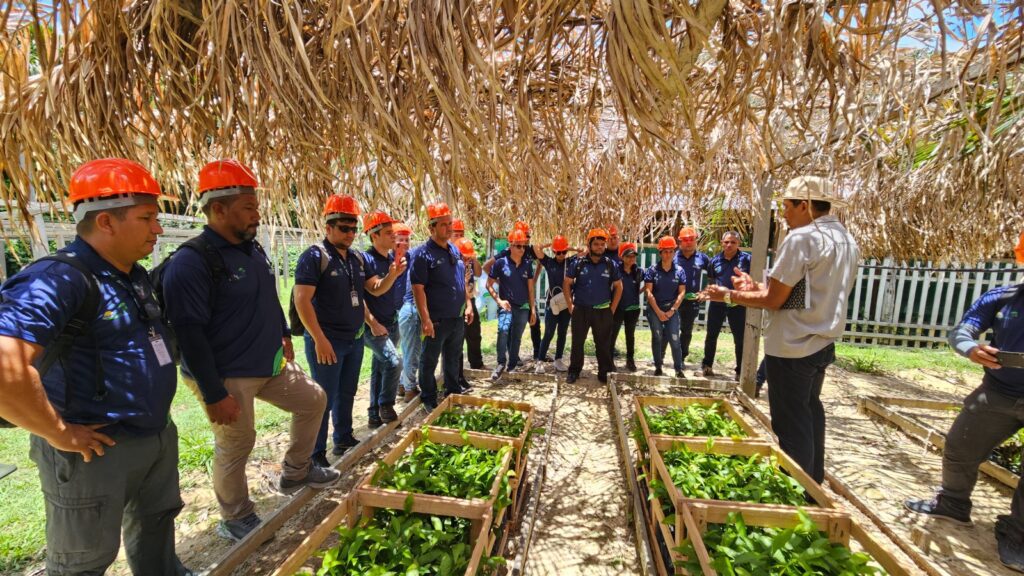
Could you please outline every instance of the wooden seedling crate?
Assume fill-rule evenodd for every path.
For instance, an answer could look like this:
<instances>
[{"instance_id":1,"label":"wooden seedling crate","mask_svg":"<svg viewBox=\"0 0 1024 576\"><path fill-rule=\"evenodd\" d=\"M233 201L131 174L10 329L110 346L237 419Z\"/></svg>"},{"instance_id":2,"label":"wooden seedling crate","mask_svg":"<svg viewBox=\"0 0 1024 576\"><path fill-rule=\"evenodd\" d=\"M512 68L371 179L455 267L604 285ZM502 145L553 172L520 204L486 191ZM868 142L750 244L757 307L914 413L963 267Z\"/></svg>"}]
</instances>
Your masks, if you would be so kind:
<instances>
[{"instance_id":1,"label":"wooden seedling crate","mask_svg":"<svg viewBox=\"0 0 1024 576\"><path fill-rule=\"evenodd\" d=\"M693 501L681 513L687 534L691 540L705 576L717 576L717 572L711 567L711 559L702 538L709 524L726 524L730 512L740 512L747 526L790 528L799 525L799 517L795 509L783 510L761 506L737 510L731 503L717 502L699 502ZM892 576L909 576L914 573L895 557L847 514L836 510L805 508L805 512L821 531L825 532L831 542L849 546L852 539L885 570ZM686 573L680 569L676 572Z\"/></svg>"},{"instance_id":2,"label":"wooden seedling crate","mask_svg":"<svg viewBox=\"0 0 1024 576\"><path fill-rule=\"evenodd\" d=\"M339 526L344 523L350 528L354 527L362 516L372 516L374 509L370 507L360 507L354 493L348 496L318 524L281 565L274 571L273 576L292 576L322 547L324 542L334 531ZM488 549L490 531L492 523L492 512L489 508L479 517L472 518L471 541L472 551L469 564L463 576L475 576L485 553ZM458 514L445 514L449 516L458 516Z\"/></svg>"},{"instance_id":3,"label":"wooden seedling crate","mask_svg":"<svg viewBox=\"0 0 1024 576\"><path fill-rule=\"evenodd\" d=\"M792 477L801 485L814 501L809 507L815 505L824 509L836 509L833 500L787 455L774 445L763 443L722 439L716 440L710 450L706 440L665 437L653 437L651 441L651 480L660 479L668 493L675 513L675 520L672 532L673 538L671 547L679 546L685 535L682 510L687 506L695 503L714 504L721 504L734 511L767 509L790 513L794 511L795 507L786 505L723 501L690 498L686 496L673 484L661 454L676 447L683 446L693 452L743 456L747 457L757 455L768 457L774 456L781 471ZM656 519L663 521L653 510ZM659 505L657 512L661 512Z\"/></svg>"},{"instance_id":4,"label":"wooden seedling crate","mask_svg":"<svg viewBox=\"0 0 1024 576\"><path fill-rule=\"evenodd\" d=\"M710 407L717 403L719 412L736 422L747 435L743 440L764 441L764 437L738 412L731 402L724 398L704 397L643 396L634 396L635 411L645 438L650 442L653 437L676 438L697 438L706 440L706 437L683 436L679 437L660 434L654 434L650 431L644 409L650 407L668 407L684 409L693 405L699 405Z\"/></svg>"},{"instance_id":5,"label":"wooden seedling crate","mask_svg":"<svg viewBox=\"0 0 1024 576\"><path fill-rule=\"evenodd\" d=\"M380 463L374 464L357 486L355 494L359 505L370 508L381 508L406 509L406 500L411 500L411 511L421 513L445 516L455 516L474 519L483 517L484 513L492 508L500 488L500 484L509 468L512 456L511 449L504 457L491 488L489 499L476 498L468 499L408 492L374 486L372 482L375 475L380 467ZM432 442L458 446L469 445L478 448L497 451L503 446L514 446L510 438L470 436L464 438L456 431L438 428L429 431L427 435ZM416 429L411 432L383 458L383 462L392 466L405 454L408 449L421 443L426 439L422 429Z\"/></svg>"},{"instance_id":6,"label":"wooden seedling crate","mask_svg":"<svg viewBox=\"0 0 1024 576\"><path fill-rule=\"evenodd\" d=\"M446 397L427 418L424 423L432 429L449 431L454 429L438 427L433 424L443 413L452 408L458 406L478 408L489 405L497 409L508 409L526 413L526 418L523 432L517 437L513 439L516 460L514 469L516 473L515 478L516 486L523 474L527 457L525 448L534 419L534 407L527 403L517 402L457 394L453 394ZM470 435L483 438L489 438L506 439L510 437L478 432L466 432Z\"/></svg>"}]
</instances>

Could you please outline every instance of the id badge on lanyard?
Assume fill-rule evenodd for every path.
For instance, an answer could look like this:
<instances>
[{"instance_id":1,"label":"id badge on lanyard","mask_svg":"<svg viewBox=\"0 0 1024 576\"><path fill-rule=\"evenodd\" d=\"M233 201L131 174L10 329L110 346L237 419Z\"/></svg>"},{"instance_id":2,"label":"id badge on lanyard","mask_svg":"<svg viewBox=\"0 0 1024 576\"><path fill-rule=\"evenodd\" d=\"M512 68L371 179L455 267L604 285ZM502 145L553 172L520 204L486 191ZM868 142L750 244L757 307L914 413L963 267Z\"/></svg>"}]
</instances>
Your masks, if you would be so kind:
<instances>
[{"instance_id":1,"label":"id badge on lanyard","mask_svg":"<svg viewBox=\"0 0 1024 576\"><path fill-rule=\"evenodd\" d=\"M171 356L161 335L157 334L156 329L150 326L148 339L158 362L161 367L171 364L172 360Z\"/></svg>"}]
</instances>

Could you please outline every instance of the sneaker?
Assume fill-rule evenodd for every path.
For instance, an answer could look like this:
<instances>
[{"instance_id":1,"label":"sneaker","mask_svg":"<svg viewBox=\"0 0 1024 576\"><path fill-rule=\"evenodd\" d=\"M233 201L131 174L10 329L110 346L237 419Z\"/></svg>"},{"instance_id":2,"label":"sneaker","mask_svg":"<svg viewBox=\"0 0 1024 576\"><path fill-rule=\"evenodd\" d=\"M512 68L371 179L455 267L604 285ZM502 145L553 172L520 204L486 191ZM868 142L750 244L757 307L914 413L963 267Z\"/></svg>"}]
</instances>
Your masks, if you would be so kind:
<instances>
[{"instance_id":1,"label":"sneaker","mask_svg":"<svg viewBox=\"0 0 1024 576\"><path fill-rule=\"evenodd\" d=\"M656 366L654 373L654 376L662 376L665 374L660 366Z\"/></svg>"},{"instance_id":2,"label":"sneaker","mask_svg":"<svg viewBox=\"0 0 1024 576\"><path fill-rule=\"evenodd\" d=\"M340 471L330 467L323 467L312 463L306 476L302 479L298 480L291 480L281 477L279 487L284 494L291 494L306 486L313 488L324 488L332 485L338 481L341 475Z\"/></svg>"},{"instance_id":3,"label":"sneaker","mask_svg":"<svg viewBox=\"0 0 1024 576\"><path fill-rule=\"evenodd\" d=\"M472 385L467 382L460 389L458 393L461 394L471 394L475 389Z\"/></svg>"},{"instance_id":4,"label":"sneaker","mask_svg":"<svg viewBox=\"0 0 1024 576\"><path fill-rule=\"evenodd\" d=\"M318 452L312 456L311 462L314 465L327 468L332 466L326 457L325 452Z\"/></svg>"},{"instance_id":5,"label":"sneaker","mask_svg":"<svg viewBox=\"0 0 1024 576\"><path fill-rule=\"evenodd\" d=\"M217 526L216 533L223 538L236 542L241 540L253 530L260 525L262 521L254 512L242 518L234 520L221 520Z\"/></svg>"},{"instance_id":6,"label":"sneaker","mask_svg":"<svg viewBox=\"0 0 1024 576\"><path fill-rule=\"evenodd\" d=\"M675 377L678 378L684 378L685 380L685 375L683 370L681 369L676 369L675 372Z\"/></svg>"},{"instance_id":7,"label":"sneaker","mask_svg":"<svg viewBox=\"0 0 1024 576\"><path fill-rule=\"evenodd\" d=\"M539 360L545 363L550 363L554 362L554 360L551 356L547 355L543 358Z\"/></svg>"},{"instance_id":8,"label":"sneaker","mask_svg":"<svg viewBox=\"0 0 1024 576\"><path fill-rule=\"evenodd\" d=\"M350 448L357 446L361 442L351 435L334 444L332 451L332 454L337 455L342 455Z\"/></svg>"},{"instance_id":9,"label":"sneaker","mask_svg":"<svg viewBox=\"0 0 1024 576\"><path fill-rule=\"evenodd\" d=\"M554 360L554 369L558 372L567 372L567 366L563 359L559 358Z\"/></svg>"},{"instance_id":10,"label":"sneaker","mask_svg":"<svg viewBox=\"0 0 1024 576\"><path fill-rule=\"evenodd\" d=\"M418 388L414 388L411 390L406 390L404 393L403 402L408 403L415 399L420 393L420 391Z\"/></svg>"},{"instance_id":11,"label":"sneaker","mask_svg":"<svg viewBox=\"0 0 1024 576\"><path fill-rule=\"evenodd\" d=\"M566 384L571 384L577 381L579 374L577 373L572 372L568 372L566 379Z\"/></svg>"},{"instance_id":12,"label":"sneaker","mask_svg":"<svg viewBox=\"0 0 1024 576\"><path fill-rule=\"evenodd\" d=\"M1017 521L1008 515L998 515L995 527L995 533L999 557L1002 564L1009 569L1024 573L1024 537Z\"/></svg>"},{"instance_id":13,"label":"sneaker","mask_svg":"<svg viewBox=\"0 0 1024 576\"><path fill-rule=\"evenodd\" d=\"M935 499L927 500L920 499L916 500L908 500L904 501L904 507L913 512L927 515L963 526L972 526L973 524L969 513L960 512L953 510L951 506L943 503L941 495L938 495Z\"/></svg>"},{"instance_id":14,"label":"sneaker","mask_svg":"<svg viewBox=\"0 0 1024 576\"><path fill-rule=\"evenodd\" d=\"M605 372L599 372L597 378L601 383L607 383L608 379L607 373Z\"/></svg>"},{"instance_id":15,"label":"sneaker","mask_svg":"<svg viewBox=\"0 0 1024 576\"><path fill-rule=\"evenodd\" d=\"M384 423L389 423L397 420L398 416L392 403L387 405L380 405L378 411L379 415L379 419Z\"/></svg>"},{"instance_id":16,"label":"sneaker","mask_svg":"<svg viewBox=\"0 0 1024 576\"><path fill-rule=\"evenodd\" d=\"M636 372L637 368L633 359L629 358L628 360L627 358L626 369L630 372Z\"/></svg>"},{"instance_id":17,"label":"sneaker","mask_svg":"<svg viewBox=\"0 0 1024 576\"><path fill-rule=\"evenodd\" d=\"M702 376L706 377L710 377L714 376L714 372L712 366L710 366L704 365L706 366L702 366L701 373Z\"/></svg>"},{"instance_id":18,"label":"sneaker","mask_svg":"<svg viewBox=\"0 0 1024 576\"><path fill-rule=\"evenodd\" d=\"M375 429L381 427L384 423L382 419L378 416L369 415L368 418L368 428Z\"/></svg>"},{"instance_id":19,"label":"sneaker","mask_svg":"<svg viewBox=\"0 0 1024 576\"><path fill-rule=\"evenodd\" d=\"M437 408L437 404L432 404L425 401L421 403L420 407L428 416Z\"/></svg>"},{"instance_id":20,"label":"sneaker","mask_svg":"<svg viewBox=\"0 0 1024 576\"><path fill-rule=\"evenodd\" d=\"M506 368L502 365L498 365L494 370L491 375L491 381L496 381L500 379Z\"/></svg>"}]
</instances>

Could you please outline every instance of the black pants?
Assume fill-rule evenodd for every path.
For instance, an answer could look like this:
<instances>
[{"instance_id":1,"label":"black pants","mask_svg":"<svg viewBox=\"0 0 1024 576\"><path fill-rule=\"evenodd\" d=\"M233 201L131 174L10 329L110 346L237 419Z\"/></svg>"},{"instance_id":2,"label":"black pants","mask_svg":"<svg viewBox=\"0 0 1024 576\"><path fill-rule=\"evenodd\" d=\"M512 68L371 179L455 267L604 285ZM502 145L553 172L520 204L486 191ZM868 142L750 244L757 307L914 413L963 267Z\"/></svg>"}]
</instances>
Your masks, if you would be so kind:
<instances>
[{"instance_id":1,"label":"black pants","mask_svg":"<svg viewBox=\"0 0 1024 576\"><path fill-rule=\"evenodd\" d=\"M465 346L470 368L479 369L484 366L481 349L481 319L477 310L475 299L471 299L471 303L473 314L473 322L465 326Z\"/></svg>"},{"instance_id":2,"label":"black pants","mask_svg":"<svg viewBox=\"0 0 1024 576\"><path fill-rule=\"evenodd\" d=\"M824 482L825 415L820 396L827 366L835 361L835 344L830 344L820 351L802 358L784 358L766 355L765 360L768 382L770 387L769 400L772 428L778 437L781 448L809 475L818 483Z\"/></svg>"},{"instance_id":3,"label":"black pants","mask_svg":"<svg viewBox=\"0 0 1024 576\"><path fill-rule=\"evenodd\" d=\"M566 337L570 323L571 317L568 311L564 310L558 315L553 314L549 304L545 311L544 328L544 334L541 346L541 357L547 356L552 339L555 335L557 327L557 337L555 355L555 359L561 359L563 356Z\"/></svg>"},{"instance_id":4,"label":"black pants","mask_svg":"<svg viewBox=\"0 0 1024 576\"><path fill-rule=\"evenodd\" d=\"M542 343L541 324L542 324L540 315L538 314L537 322L531 325L529 324L531 340L533 348L532 358L539 361L543 360L544 356L542 353Z\"/></svg>"},{"instance_id":5,"label":"black pants","mask_svg":"<svg viewBox=\"0 0 1024 576\"><path fill-rule=\"evenodd\" d=\"M713 366L717 349L717 341L724 323L727 318L734 342L736 363L736 371L738 375L742 361L746 308L741 306L728 307L725 303L712 302L709 307L707 322L707 334L704 349L704 357L702 361L702 366Z\"/></svg>"},{"instance_id":6,"label":"black pants","mask_svg":"<svg viewBox=\"0 0 1024 576\"><path fill-rule=\"evenodd\" d=\"M694 324L700 312L700 304L692 301L683 301L678 310L680 317L680 344L682 356L682 360L684 363L688 355L689 349L692 339Z\"/></svg>"},{"instance_id":7,"label":"black pants","mask_svg":"<svg viewBox=\"0 0 1024 576\"><path fill-rule=\"evenodd\" d=\"M606 374L615 370L611 354L611 338L614 321L613 315L610 308L599 309L578 305L574 309L571 321L571 328L572 340L568 372L578 375L582 371L584 360L584 343L590 330L593 330L594 340L599 372Z\"/></svg>"},{"instance_id":8,"label":"black pants","mask_svg":"<svg viewBox=\"0 0 1024 576\"><path fill-rule=\"evenodd\" d=\"M635 331L638 321L640 313L640 309L626 311L620 307L613 316L613 326L609 350L613 355L615 346L621 328L625 325L625 334L627 355L627 359L634 360L635 342Z\"/></svg>"}]
</instances>

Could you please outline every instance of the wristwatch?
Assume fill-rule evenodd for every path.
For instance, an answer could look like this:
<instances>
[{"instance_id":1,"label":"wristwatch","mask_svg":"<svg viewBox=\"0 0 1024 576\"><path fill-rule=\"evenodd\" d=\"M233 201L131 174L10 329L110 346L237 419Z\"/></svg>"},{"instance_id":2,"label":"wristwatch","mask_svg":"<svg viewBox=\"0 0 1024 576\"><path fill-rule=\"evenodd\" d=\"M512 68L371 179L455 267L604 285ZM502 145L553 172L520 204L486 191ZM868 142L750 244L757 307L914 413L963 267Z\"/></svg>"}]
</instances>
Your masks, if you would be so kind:
<instances>
[{"instance_id":1,"label":"wristwatch","mask_svg":"<svg viewBox=\"0 0 1024 576\"><path fill-rule=\"evenodd\" d=\"M724 302L728 305L732 305L733 304L732 299L732 290L727 290L724 294L723 298Z\"/></svg>"}]
</instances>

